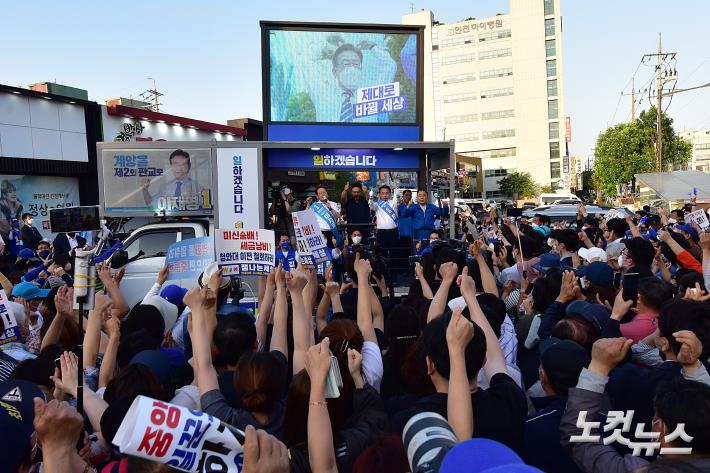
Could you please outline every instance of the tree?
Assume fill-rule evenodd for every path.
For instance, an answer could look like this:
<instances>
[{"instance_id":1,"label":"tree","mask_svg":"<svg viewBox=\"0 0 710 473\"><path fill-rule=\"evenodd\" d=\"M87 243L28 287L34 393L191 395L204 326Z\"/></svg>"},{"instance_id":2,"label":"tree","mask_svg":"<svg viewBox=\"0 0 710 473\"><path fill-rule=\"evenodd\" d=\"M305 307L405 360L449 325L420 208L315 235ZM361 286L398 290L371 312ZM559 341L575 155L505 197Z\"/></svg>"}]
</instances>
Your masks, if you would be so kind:
<instances>
[{"instance_id":1,"label":"tree","mask_svg":"<svg viewBox=\"0 0 710 473\"><path fill-rule=\"evenodd\" d=\"M659 171L655 151L656 121L656 109L652 107L642 112L638 118L630 123L622 123L609 128L600 134L597 140L593 175L594 179L607 194L615 194L617 185L631 182L637 173ZM673 121L670 117L663 115L662 123L663 145L663 152L661 170L667 169L668 164L681 165L687 163L691 155L692 145L675 134L672 125Z\"/></svg>"},{"instance_id":2,"label":"tree","mask_svg":"<svg viewBox=\"0 0 710 473\"><path fill-rule=\"evenodd\" d=\"M534 182L529 173L525 172L513 172L498 181L499 189L502 192L513 199L533 197L537 196L540 192L538 185Z\"/></svg>"},{"instance_id":3,"label":"tree","mask_svg":"<svg viewBox=\"0 0 710 473\"><path fill-rule=\"evenodd\" d=\"M554 191L552 187L552 185L549 184L541 186L540 191L542 193L553 193Z\"/></svg>"}]
</instances>

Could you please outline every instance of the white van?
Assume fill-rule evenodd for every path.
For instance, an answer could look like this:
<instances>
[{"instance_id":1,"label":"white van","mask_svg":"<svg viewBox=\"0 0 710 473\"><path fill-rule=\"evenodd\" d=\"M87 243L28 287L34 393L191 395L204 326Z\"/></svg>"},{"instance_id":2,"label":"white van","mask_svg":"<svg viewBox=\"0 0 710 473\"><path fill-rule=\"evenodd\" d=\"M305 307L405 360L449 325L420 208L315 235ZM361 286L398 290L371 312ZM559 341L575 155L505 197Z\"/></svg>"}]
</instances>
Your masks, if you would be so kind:
<instances>
[{"instance_id":1,"label":"white van","mask_svg":"<svg viewBox=\"0 0 710 473\"><path fill-rule=\"evenodd\" d=\"M574 200L578 202L582 201L574 194L567 192L561 192L559 193L544 193L540 195L540 205L550 205L559 200Z\"/></svg>"}]
</instances>

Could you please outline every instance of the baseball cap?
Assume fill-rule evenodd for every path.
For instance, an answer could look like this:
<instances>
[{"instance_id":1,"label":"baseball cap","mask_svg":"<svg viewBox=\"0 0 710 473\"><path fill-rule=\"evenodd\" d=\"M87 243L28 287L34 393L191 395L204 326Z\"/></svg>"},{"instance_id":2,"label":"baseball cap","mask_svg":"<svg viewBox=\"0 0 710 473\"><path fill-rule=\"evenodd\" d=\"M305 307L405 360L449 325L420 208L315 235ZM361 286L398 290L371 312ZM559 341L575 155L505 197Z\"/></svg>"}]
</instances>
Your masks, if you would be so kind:
<instances>
[{"instance_id":1,"label":"baseball cap","mask_svg":"<svg viewBox=\"0 0 710 473\"><path fill-rule=\"evenodd\" d=\"M46 284L48 285L50 289L54 289L55 287L59 287L64 286L65 282L61 277L55 276L49 276L51 277L47 278Z\"/></svg>"},{"instance_id":2,"label":"baseball cap","mask_svg":"<svg viewBox=\"0 0 710 473\"><path fill-rule=\"evenodd\" d=\"M177 319L177 306L169 302L160 296L155 295L146 299L142 304L150 305L158 309L165 323L165 329L164 333L166 333L172 329Z\"/></svg>"},{"instance_id":3,"label":"baseball cap","mask_svg":"<svg viewBox=\"0 0 710 473\"><path fill-rule=\"evenodd\" d=\"M533 226L533 230L539 232L544 237L550 236L551 230L549 227L542 225L540 226Z\"/></svg>"},{"instance_id":4,"label":"baseball cap","mask_svg":"<svg viewBox=\"0 0 710 473\"><path fill-rule=\"evenodd\" d=\"M561 266L560 260L560 256L556 254L552 253L545 253L540 256L540 262L531 266L539 272L545 273L552 269L559 269Z\"/></svg>"},{"instance_id":5,"label":"baseball cap","mask_svg":"<svg viewBox=\"0 0 710 473\"><path fill-rule=\"evenodd\" d=\"M206 268L203 272L200 280L202 288L209 285L210 278L220 269L217 262L211 262ZM230 282L230 278L223 277L221 282L220 289L224 289L228 286Z\"/></svg>"},{"instance_id":6,"label":"baseball cap","mask_svg":"<svg viewBox=\"0 0 710 473\"><path fill-rule=\"evenodd\" d=\"M22 380L8 380L0 382L0 432L3 432L3 440L0 444L0 456L3 462L3 466L10 468L6 471L15 471L30 447L30 438L35 429L33 425L34 417L34 397L44 398L44 394L36 384Z\"/></svg>"},{"instance_id":7,"label":"baseball cap","mask_svg":"<svg viewBox=\"0 0 710 473\"><path fill-rule=\"evenodd\" d=\"M686 223L681 225L679 224L674 226L675 229L683 231L690 234L695 240L699 239L699 235L697 231L689 224Z\"/></svg>"},{"instance_id":8,"label":"baseball cap","mask_svg":"<svg viewBox=\"0 0 710 473\"><path fill-rule=\"evenodd\" d=\"M574 301L567 306L566 314L578 314L593 325L599 335L609 319L611 314L606 307L599 304L578 300L579 301Z\"/></svg>"},{"instance_id":9,"label":"baseball cap","mask_svg":"<svg viewBox=\"0 0 710 473\"><path fill-rule=\"evenodd\" d=\"M578 276L584 276L587 280L596 285L601 286L609 287L613 284L614 276L614 271L607 263L600 261L596 261L580 268L576 272Z\"/></svg>"},{"instance_id":10,"label":"baseball cap","mask_svg":"<svg viewBox=\"0 0 710 473\"><path fill-rule=\"evenodd\" d=\"M39 298L45 298L49 293L51 289L40 289L35 285L29 282L23 282L14 286L11 294L15 297L19 297L27 300L31 300Z\"/></svg>"},{"instance_id":11,"label":"baseball cap","mask_svg":"<svg viewBox=\"0 0 710 473\"><path fill-rule=\"evenodd\" d=\"M20 250L18 254L18 258L27 259L33 258L36 256L33 250L32 250L28 248L23 248L25 249Z\"/></svg>"},{"instance_id":12,"label":"baseball cap","mask_svg":"<svg viewBox=\"0 0 710 473\"><path fill-rule=\"evenodd\" d=\"M581 258L590 262L594 259L596 259L603 262L607 262L607 257L606 253L603 249L596 247L590 248L583 248L579 249L578 253Z\"/></svg>"},{"instance_id":13,"label":"baseball cap","mask_svg":"<svg viewBox=\"0 0 710 473\"><path fill-rule=\"evenodd\" d=\"M159 349L154 349L152 350L144 350L136 354L131 360L129 364L143 364L151 370L161 382L165 386L169 383L172 370L169 357Z\"/></svg>"},{"instance_id":14,"label":"baseball cap","mask_svg":"<svg viewBox=\"0 0 710 473\"><path fill-rule=\"evenodd\" d=\"M184 297L188 290L179 286L174 284L171 284L162 289L159 296L178 307L181 305Z\"/></svg>"},{"instance_id":15,"label":"baseball cap","mask_svg":"<svg viewBox=\"0 0 710 473\"><path fill-rule=\"evenodd\" d=\"M568 388L576 386L582 368L587 367L591 360L590 354L580 345L571 340L561 340L554 337L550 337L540 343L541 364L546 373L548 378L553 385L557 387Z\"/></svg>"},{"instance_id":16,"label":"baseball cap","mask_svg":"<svg viewBox=\"0 0 710 473\"><path fill-rule=\"evenodd\" d=\"M443 473L464 472L477 473L510 472L542 472L538 469L524 464L520 456L507 446L496 441L484 438L474 438L457 444L447 453L442 462L439 471Z\"/></svg>"}]
</instances>

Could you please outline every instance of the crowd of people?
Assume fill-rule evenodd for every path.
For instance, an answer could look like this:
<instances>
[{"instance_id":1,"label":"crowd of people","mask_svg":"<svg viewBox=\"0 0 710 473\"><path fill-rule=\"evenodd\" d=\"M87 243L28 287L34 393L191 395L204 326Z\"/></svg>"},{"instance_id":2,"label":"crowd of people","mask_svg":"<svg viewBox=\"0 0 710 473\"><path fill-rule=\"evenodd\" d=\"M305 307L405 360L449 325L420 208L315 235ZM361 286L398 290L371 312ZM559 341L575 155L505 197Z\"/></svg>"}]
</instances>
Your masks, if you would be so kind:
<instances>
[{"instance_id":1,"label":"crowd of people","mask_svg":"<svg viewBox=\"0 0 710 473\"><path fill-rule=\"evenodd\" d=\"M51 242L26 238L11 268L0 277L16 327L4 316L0 354L0 430L3 434L1 472L179 472L167 464L123 454L113 440L132 403L139 395L204 412L245 433L243 472L405 472L414 471L567 472L710 472L710 277L710 237L680 211L606 219L580 206L576 220L552 222L542 215L514 220L493 215L474 225L462 224L448 242L433 222L448 210L430 203L426 190L404 196L397 209L391 203L391 189L382 185L374 202L365 198L360 185L349 185L335 204L322 186L306 207L315 211L331 249L340 251L343 264L308 269L299 262L288 225L278 234L277 268L259 279L257 314L239 308L230 297L236 281L223 276L214 262L190 288L168 284L169 269L164 268L141 302L130 308L120 289L122 270L100 265L94 307L83 315L73 308L73 262L58 245L77 240L72 234ZM415 278L404 294L394 294L371 254L360 245L371 230L382 247L402 238L443 241L420 249L412 265ZM450 429L454 445L442 443L420 455L424 439L402 434L423 412L441 415L441 429ZM376 222L374 227L352 227L341 244L336 229L342 211L352 224ZM330 397L333 370L341 381L338 397ZM79 395L83 413L75 408Z\"/></svg>"}]
</instances>

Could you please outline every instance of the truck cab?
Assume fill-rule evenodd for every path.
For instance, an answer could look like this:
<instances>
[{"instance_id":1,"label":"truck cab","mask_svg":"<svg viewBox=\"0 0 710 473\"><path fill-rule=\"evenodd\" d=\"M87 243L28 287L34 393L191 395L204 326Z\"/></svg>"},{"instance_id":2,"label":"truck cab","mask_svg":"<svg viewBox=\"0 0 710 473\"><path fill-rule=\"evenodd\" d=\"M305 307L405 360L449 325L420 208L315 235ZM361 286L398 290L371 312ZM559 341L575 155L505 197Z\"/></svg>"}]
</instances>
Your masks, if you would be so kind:
<instances>
[{"instance_id":1,"label":"truck cab","mask_svg":"<svg viewBox=\"0 0 710 473\"><path fill-rule=\"evenodd\" d=\"M172 244L179 241L211 235L214 230L211 220L176 220L148 224L135 229L124 242L122 250L117 251L112 258L112 267L125 267L125 273L120 286L122 293L131 307L141 301L156 281L159 272L164 267L167 248ZM182 280L178 279L170 282L189 289L197 285L197 279Z\"/></svg>"}]
</instances>

